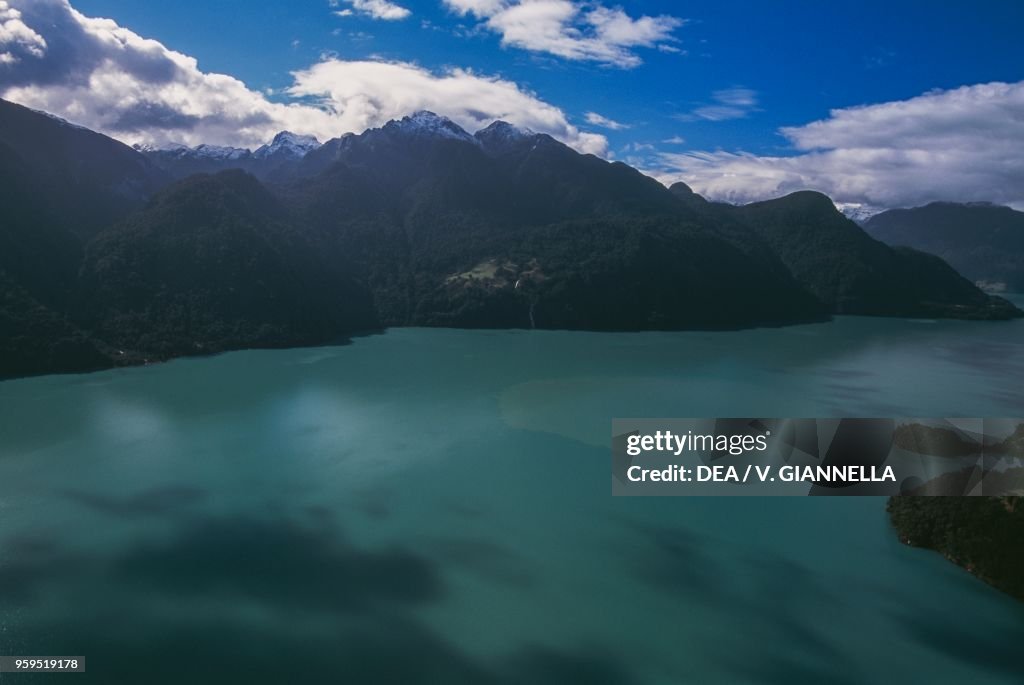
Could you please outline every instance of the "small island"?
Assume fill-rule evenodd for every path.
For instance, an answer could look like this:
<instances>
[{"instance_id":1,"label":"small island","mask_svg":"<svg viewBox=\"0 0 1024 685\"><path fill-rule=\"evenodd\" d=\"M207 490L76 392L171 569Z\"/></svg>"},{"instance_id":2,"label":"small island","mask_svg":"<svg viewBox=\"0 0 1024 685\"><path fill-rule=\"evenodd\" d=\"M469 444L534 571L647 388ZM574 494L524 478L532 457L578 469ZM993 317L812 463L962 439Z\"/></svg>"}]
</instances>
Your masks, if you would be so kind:
<instances>
[{"instance_id":1,"label":"small island","mask_svg":"<svg viewBox=\"0 0 1024 685\"><path fill-rule=\"evenodd\" d=\"M887 509L901 541L909 545L935 550L982 580L1020 600L1024 600L1024 544L1024 508L1021 504L1021 495L996 497L930 497L904 496L890 498Z\"/></svg>"}]
</instances>

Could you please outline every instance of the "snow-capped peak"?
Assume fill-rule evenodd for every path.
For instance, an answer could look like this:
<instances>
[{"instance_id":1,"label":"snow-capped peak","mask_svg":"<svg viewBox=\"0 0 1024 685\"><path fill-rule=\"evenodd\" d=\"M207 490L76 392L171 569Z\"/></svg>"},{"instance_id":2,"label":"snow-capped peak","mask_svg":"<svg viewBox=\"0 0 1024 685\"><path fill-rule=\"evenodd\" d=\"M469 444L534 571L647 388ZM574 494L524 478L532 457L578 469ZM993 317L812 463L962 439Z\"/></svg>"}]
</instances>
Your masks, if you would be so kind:
<instances>
[{"instance_id":1,"label":"snow-capped peak","mask_svg":"<svg viewBox=\"0 0 1024 685\"><path fill-rule=\"evenodd\" d=\"M136 151L144 153L163 152L173 152L192 149L181 143L168 143L162 144L140 143L136 143L131 146Z\"/></svg>"},{"instance_id":2,"label":"snow-capped peak","mask_svg":"<svg viewBox=\"0 0 1024 685\"><path fill-rule=\"evenodd\" d=\"M146 153L154 153L164 155L169 155L179 158L187 158L208 159L230 161L245 158L251 154L249 149L203 144L193 147L189 147L180 143L166 143L161 145L137 144L133 146L136 150Z\"/></svg>"},{"instance_id":3,"label":"snow-capped peak","mask_svg":"<svg viewBox=\"0 0 1024 685\"><path fill-rule=\"evenodd\" d=\"M234 160L248 156L251 152L245 148L238 148L227 146L222 146L201 144L192 149L194 156L213 159Z\"/></svg>"},{"instance_id":4,"label":"snow-capped peak","mask_svg":"<svg viewBox=\"0 0 1024 685\"><path fill-rule=\"evenodd\" d=\"M45 116L50 119L55 121L63 126L92 133L95 133L86 127L78 124L73 123L61 117L49 112L32 108L26 108L33 112Z\"/></svg>"},{"instance_id":5,"label":"snow-capped peak","mask_svg":"<svg viewBox=\"0 0 1024 685\"><path fill-rule=\"evenodd\" d=\"M498 120L476 133L475 137L483 145L484 149L494 154L500 154L520 148L520 143L536 138L537 134L531 130L525 128L521 128L504 121Z\"/></svg>"},{"instance_id":6,"label":"snow-capped peak","mask_svg":"<svg viewBox=\"0 0 1024 685\"><path fill-rule=\"evenodd\" d=\"M858 224L862 224L875 215L881 213L885 209L862 203L850 203L834 202L835 206L844 216Z\"/></svg>"},{"instance_id":7,"label":"snow-capped peak","mask_svg":"<svg viewBox=\"0 0 1024 685\"><path fill-rule=\"evenodd\" d=\"M501 120L496 120L488 126L476 133L476 137L489 137L498 139L513 140L518 140L533 137L537 133L527 128L519 127Z\"/></svg>"},{"instance_id":8,"label":"snow-capped peak","mask_svg":"<svg viewBox=\"0 0 1024 685\"><path fill-rule=\"evenodd\" d=\"M448 118L429 111L423 110L402 118L401 120L394 120L385 125L385 129L397 130L407 134L419 136L452 139L475 143L476 139Z\"/></svg>"},{"instance_id":9,"label":"snow-capped peak","mask_svg":"<svg viewBox=\"0 0 1024 685\"><path fill-rule=\"evenodd\" d=\"M282 131L275 136L272 142L257 149L252 155L257 158L262 158L281 155L297 159L303 157L309 152L321 146L319 142L314 136L299 135L288 131Z\"/></svg>"}]
</instances>

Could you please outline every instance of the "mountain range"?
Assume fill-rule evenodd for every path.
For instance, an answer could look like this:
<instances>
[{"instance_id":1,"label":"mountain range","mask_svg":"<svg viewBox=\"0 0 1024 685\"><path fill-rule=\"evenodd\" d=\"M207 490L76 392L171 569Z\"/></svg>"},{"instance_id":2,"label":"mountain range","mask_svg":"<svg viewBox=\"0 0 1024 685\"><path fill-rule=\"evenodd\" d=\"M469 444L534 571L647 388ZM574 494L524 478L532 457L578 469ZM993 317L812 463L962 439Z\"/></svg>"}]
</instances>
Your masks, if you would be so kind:
<instances>
[{"instance_id":1,"label":"mountain range","mask_svg":"<svg viewBox=\"0 0 1024 685\"><path fill-rule=\"evenodd\" d=\"M310 152L321 146L316 137L299 135L283 130L269 143L254 150L205 144L194 147L176 145L166 148L134 147L173 179L180 179L199 173L210 173L231 169L244 170L264 180L286 177L289 171Z\"/></svg>"},{"instance_id":2,"label":"mountain range","mask_svg":"<svg viewBox=\"0 0 1024 685\"><path fill-rule=\"evenodd\" d=\"M864 223L865 230L874 237L891 245L906 246L936 254L947 261L965 276L993 290L1024 291L1024 213L1008 207L984 203L967 203L935 202L922 207L886 211L873 217Z\"/></svg>"},{"instance_id":3,"label":"mountain range","mask_svg":"<svg viewBox=\"0 0 1024 685\"><path fill-rule=\"evenodd\" d=\"M879 243L841 215L826 196L808 191L743 207L708 202L680 183L669 189L625 164L578 153L551 137L498 121L473 135L438 114L420 112L358 135L349 134L323 143L285 132L255 151L230 148L135 149L49 115L0 101L0 197L6 207L0 231L0 377L89 369L239 348L321 344L341 340L357 331L404 325L635 330L723 329L820 321L835 313L998 319L1022 315L1006 300L985 294L936 256Z\"/></svg>"}]
</instances>

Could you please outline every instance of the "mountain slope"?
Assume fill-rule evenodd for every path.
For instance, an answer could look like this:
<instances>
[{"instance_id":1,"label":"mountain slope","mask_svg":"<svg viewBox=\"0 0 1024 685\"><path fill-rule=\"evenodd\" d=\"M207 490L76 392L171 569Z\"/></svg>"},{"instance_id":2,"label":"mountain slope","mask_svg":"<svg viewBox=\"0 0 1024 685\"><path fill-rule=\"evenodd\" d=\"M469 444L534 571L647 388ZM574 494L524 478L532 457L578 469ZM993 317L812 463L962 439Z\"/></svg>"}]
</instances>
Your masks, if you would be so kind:
<instances>
[{"instance_id":1,"label":"mountain slope","mask_svg":"<svg viewBox=\"0 0 1024 685\"><path fill-rule=\"evenodd\" d=\"M65 227L69 223L52 201L50 180L6 143L0 142L0 289L0 378L51 372L55 370L86 371L107 367L112 363L98 348L88 334L71 322L65 314L77 283L77 271L82 252L81 239Z\"/></svg>"},{"instance_id":2,"label":"mountain slope","mask_svg":"<svg viewBox=\"0 0 1024 685\"><path fill-rule=\"evenodd\" d=\"M315 344L341 339L345 333L376 326L369 295L349 278L342 264L325 260L309 235L292 227L283 209L255 178L238 170L212 175L198 175L170 187L154 198L145 209L98 236L87 248L79 288L85 320L110 344L162 357L235 348Z\"/></svg>"},{"instance_id":3,"label":"mountain slope","mask_svg":"<svg viewBox=\"0 0 1024 685\"><path fill-rule=\"evenodd\" d=\"M1005 207L981 203L963 204L942 202L916 208L891 210L874 216L864 224L865 230L875 238L891 245L908 246L937 255L947 261L962 274L973 281L983 281L995 286L1000 284L1010 291L1024 292L1024 213Z\"/></svg>"},{"instance_id":4,"label":"mountain slope","mask_svg":"<svg viewBox=\"0 0 1024 685\"><path fill-rule=\"evenodd\" d=\"M34 199L39 198L52 216L60 220L62 228L86 240L104 227L142 205L148 197L168 181L168 177L141 154L120 142L44 113L39 112L0 99L0 144L6 147L8 157L16 156L34 182Z\"/></svg>"},{"instance_id":5,"label":"mountain slope","mask_svg":"<svg viewBox=\"0 0 1024 685\"><path fill-rule=\"evenodd\" d=\"M887 507L891 521L901 540L907 544L935 550L988 583L1019 599L1024 600L1024 577L1020 572L1024 559L1024 550L1020 543L1024 536L1024 511L1020 496L972 497L901 496L890 498Z\"/></svg>"},{"instance_id":6,"label":"mountain slope","mask_svg":"<svg viewBox=\"0 0 1024 685\"><path fill-rule=\"evenodd\" d=\"M20 126L17 146L0 139L0 200L6 206L0 242L0 376L85 369L229 349L326 343L380 325L646 330L717 329L821 321L831 313L999 318L1021 315L1007 301L985 295L936 257L887 247L838 214L827 197L808 192L741 208L706 202L681 183L669 189L628 166L577 153L555 139L498 122L472 135L443 117L424 112L322 145L285 133L257 152L202 147L202 156L232 165L242 158L285 159L276 182L266 185L241 170L193 175L144 200L143 195L168 177L143 156L118 142L11 104L0 115Z\"/></svg>"},{"instance_id":7,"label":"mountain slope","mask_svg":"<svg viewBox=\"0 0 1024 685\"><path fill-rule=\"evenodd\" d=\"M198 173L214 173L234 169L246 171L262 180L288 180L304 156L320 147L316 138L283 131L276 135L271 142L252 151L248 149L209 145L201 145L191 148L181 145L165 149L140 148L140 152L176 181Z\"/></svg>"},{"instance_id":8,"label":"mountain slope","mask_svg":"<svg viewBox=\"0 0 1024 685\"><path fill-rule=\"evenodd\" d=\"M304 177L282 190L306 227L315 227L349 255L373 290L382 319L388 325L429 325L576 328L616 330L742 327L819 320L825 311L768 251L755 257L717 234L660 184L629 167L578 153L551 138L498 123L472 137L447 119L425 111L365 133L331 141L303 159ZM767 302L752 299L757 290L770 295Z\"/></svg>"},{"instance_id":9,"label":"mountain slope","mask_svg":"<svg viewBox=\"0 0 1024 685\"><path fill-rule=\"evenodd\" d=\"M32 296L52 306L64 304L74 282L81 253L80 239L66 227L68 222L55 212L49 199L48 184L21 156L5 143L0 143L0 203L3 213L0 223L0 273L5 274L9 282L16 283Z\"/></svg>"},{"instance_id":10,"label":"mountain slope","mask_svg":"<svg viewBox=\"0 0 1024 685\"><path fill-rule=\"evenodd\" d=\"M937 257L906 248L895 249L873 239L838 211L830 199L819 193L804 191L781 198L737 208L715 206L712 211L736 217L761 236L789 268L794 277L834 313L889 316L914 316L995 319L1019 316L1020 312L1005 300L985 294Z\"/></svg>"},{"instance_id":11,"label":"mountain slope","mask_svg":"<svg viewBox=\"0 0 1024 685\"><path fill-rule=\"evenodd\" d=\"M100 349L101 345L88 333L69 321L67 316L45 305L4 273L0 271L0 379L58 372L78 372L91 371L110 367L113 363L110 357Z\"/></svg>"}]
</instances>

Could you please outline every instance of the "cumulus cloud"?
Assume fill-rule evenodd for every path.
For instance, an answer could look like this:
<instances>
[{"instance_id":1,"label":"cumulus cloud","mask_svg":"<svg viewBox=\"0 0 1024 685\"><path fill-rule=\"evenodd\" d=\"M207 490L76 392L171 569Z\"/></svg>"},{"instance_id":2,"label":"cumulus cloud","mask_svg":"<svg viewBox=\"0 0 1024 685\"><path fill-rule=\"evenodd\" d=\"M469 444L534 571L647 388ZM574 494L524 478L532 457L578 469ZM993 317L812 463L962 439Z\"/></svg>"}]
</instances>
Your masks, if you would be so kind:
<instances>
[{"instance_id":1,"label":"cumulus cloud","mask_svg":"<svg viewBox=\"0 0 1024 685\"><path fill-rule=\"evenodd\" d=\"M603 136L578 131L561 110L508 80L457 69L436 73L409 63L328 59L294 74L288 102L274 102L229 75L203 72L193 58L146 39L108 19L88 18L71 7L67 0L0 0L0 52L10 57L0 59L0 97L56 114L129 143L163 144L172 142L248 146L261 144L283 129L327 139L348 132L358 132L425 107L448 116L471 130L499 118L549 134L585 152L602 154L607 144Z\"/></svg>"},{"instance_id":2,"label":"cumulus cloud","mask_svg":"<svg viewBox=\"0 0 1024 685\"><path fill-rule=\"evenodd\" d=\"M630 126L619 122L601 115L595 112L587 112L585 115L585 120L592 125L618 131L630 128Z\"/></svg>"},{"instance_id":3,"label":"cumulus cloud","mask_svg":"<svg viewBox=\"0 0 1024 685\"><path fill-rule=\"evenodd\" d=\"M231 76L201 72L195 60L104 19L86 17L71 7L66 0L11 0L4 4L20 14L20 19L39 40L5 43L4 51L11 53L15 60L0 66L0 95L10 100L62 116L78 123L116 136L128 142L199 142L252 144L263 140L275 128L329 129L330 114L303 105L274 103Z\"/></svg>"},{"instance_id":4,"label":"cumulus cloud","mask_svg":"<svg viewBox=\"0 0 1024 685\"><path fill-rule=\"evenodd\" d=\"M662 153L663 171L658 175L665 181L682 180L711 198L734 202L747 202L777 196L801 189L821 190L840 203L884 207L914 206L937 200L966 201L992 201L1024 208L1024 82L979 84L950 90L933 91L907 100L833 110L827 119L780 130L796 150L792 156L759 156L743 153L718 152Z\"/></svg>"},{"instance_id":5,"label":"cumulus cloud","mask_svg":"<svg viewBox=\"0 0 1024 685\"><path fill-rule=\"evenodd\" d=\"M733 87L727 89L719 90L712 93L711 102L697 107L690 112L676 116L683 121L694 121L698 120L717 121L724 121L744 118L757 109L758 101L758 93L752 89L741 87Z\"/></svg>"},{"instance_id":6,"label":"cumulus cloud","mask_svg":"<svg viewBox=\"0 0 1024 685\"><path fill-rule=\"evenodd\" d=\"M570 60L592 61L623 68L631 68L641 64L641 59L634 53L635 48L673 47L669 44L676 40L672 33L684 23L681 19L668 15L631 17L621 8L608 8L598 3L573 0L444 0L445 5L452 11L462 16L470 15L482 20L487 28L501 35L503 45L552 54Z\"/></svg>"},{"instance_id":7,"label":"cumulus cloud","mask_svg":"<svg viewBox=\"0 0 1024 685\"><path fill-rule=\"evenodd\" d=\"M11 6L6 0L0 0L0 64L12 64L20 60L19 53L31 57L38 58L43 55L47 46L44 38L32 29L22 21L21 11Z\"/></svg>"},{"instance_id":8,"label":"cumulus cloud","mask_svg":"<svg viewBox=\"0 0 1024 685\"><path fill-rule=\"evenodd\" d=\"M444 0L444 4L452 11L462 16L471 14L481 18L491 16L503 9L510 3L508 0Z\"/></svg>"},{"instance_id":9,"label":"cumulus cloud","mask_svg":"<svg viewBox=\"0 0 1024 685\"><path fill-rule=\"evenodd\" d=\"M345 0L348 4L352 6L352 10L344 10L335 13L341 16L349 16L354 11L362 15L368 16L374 19L389 21L403 20L411 16L412 12L406 8L388 0Z\"/></svg>"}]
</instances>

